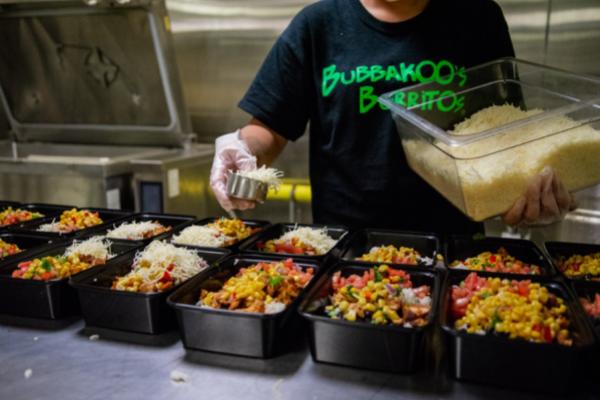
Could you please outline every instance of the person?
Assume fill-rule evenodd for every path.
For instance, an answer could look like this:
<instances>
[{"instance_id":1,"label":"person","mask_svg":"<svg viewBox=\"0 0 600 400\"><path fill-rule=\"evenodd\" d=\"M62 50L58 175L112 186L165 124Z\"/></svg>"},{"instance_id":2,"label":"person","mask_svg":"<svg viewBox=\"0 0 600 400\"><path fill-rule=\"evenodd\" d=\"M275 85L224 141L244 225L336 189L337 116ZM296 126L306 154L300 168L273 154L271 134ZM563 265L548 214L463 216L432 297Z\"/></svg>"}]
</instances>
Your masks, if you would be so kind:
<instances>
[{"instance_id":1,"label":"person","mask_svg":"<svg viewBox=\"0 0 600 400\"><path fill-rule=\"evenodd\" d=\"M300 139L310 122L309 167L313 198L312 203L314 223L339 224L355 228L389 228L447 233L474 233L482 230L482 225L469 220L409 168L390 112L377 102L378 95L409 85L430 80L447 81L449 75L459 83L464 80L466 68L504 57L514 57L514 51L506 21L500 8L493 0L322 0L306 7L296 16L274 45L239 106L253 117L248 124L236 132L219 137L216 141L216 152L211 173L211 185L220 204L227 210L254 208L254 203L228 197L226 191L227 170L251 170L260 165L271 165L289 141ZM575 203L552 169L546 168L530 185L524 194L503 217L508 224L547 223L559 220ZM416 92L415 99L428 94ZM408 99L399 99L400 104L406 105Z\"/></svg>"}]
</instances>

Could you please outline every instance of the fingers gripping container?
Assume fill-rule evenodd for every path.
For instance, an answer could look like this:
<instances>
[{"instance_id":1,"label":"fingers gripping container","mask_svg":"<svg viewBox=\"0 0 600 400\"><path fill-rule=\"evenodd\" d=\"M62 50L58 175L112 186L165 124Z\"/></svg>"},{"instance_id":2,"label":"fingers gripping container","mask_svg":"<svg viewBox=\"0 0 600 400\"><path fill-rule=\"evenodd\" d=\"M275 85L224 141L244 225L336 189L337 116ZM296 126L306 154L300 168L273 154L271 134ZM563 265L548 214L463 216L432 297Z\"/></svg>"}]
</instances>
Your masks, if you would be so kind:
<instances>
[{"instance_id":1,"label":"fingers gripping container","mask_svg":"<svg viewBox=\"0 0 600 400\"><path fill-rule=\"evenodd\" d=\"M513 280L529 280L542 283L552 293L564 299L568 310L568 315L573 342L573 346L565 346L554 343L537 343L516 339L511 339L490 333L482 334L472 334L456 329L451 314L451 290L453 285L459 285L468 275L469 271L451 271L442 292L440 312L440 323L446 339L451 375L456 379L510 388L551 393L565 393L575 382L586 353L592 349L595 342L593 334L578 305L568 290L563 284L544 278L515 275L506 278ZM494 277L491 273L477 273L483 277Z\"/></svg>"},{"instance_id":2,"label":"fingers gripping container","mask_svg":"<svg viewBox=\"0 0 600 400\"><path fill-rule=\"evenodd\" d=\"M440 276L438 272L426 271L412 267L393 267L409 273L414 286L427 285L431 288L432 306L425 327L409 327L389 325L375 325L369 322L351 321L329 318L325 313L325 306L329 303L328 298L331 293L331 280L334 273L340 270L342 275L360 274L372 267L350 263L341 262L321 276L300 307L300 313L308 322L308 332L311 353L314 361L366 369L404 373L416 372L420 362L425 359L425 336L432 333L435 325L440 285Z\"/></svg>"},{"instance_id":3,"label":"fingers gripping container","mask_svg":"<svg viewBox=\"0 0 600 400\"><path fill-rule=\"evenodd\" d=\"M295 259L294 263L304 270L312 267L315 275L294 301L283 310L273 314L245 312L233 310L216 309L197 305L202 289L218 290L226 280L235 275L240 269L262 262L279 262L280 258L239 255L230 257L216 268L199 275L170 296L168 302L176 311L182 335L183 344L187 349L209 351L258 358L269 358L282 353L292 345L292 341L302 340L301 319L297 313L297 308L306 293L313 285L318 275L320 267L319 262Z\"/></svg>"},{"instance_id":4,"label":"fingers gripping container","mask_svg":"<svg viewBox=\"0 0 600 400\"><path fill-rule=\"evenodd\" d=\"M92 273L82 273L70 282L77 292L86 326L107 329L147 334L159 334L175 329L177 325L173 311L167 306L166 299L175 289L184 283L164 292L142 293L115 290L111 289L114 278L127 274L131 269L135 256L135 252L131 252L112 260L103 268ZM228 250L222 249L204 250L194 250L208 263L210 268L216 264L230 253Z\"/></svg>"},{"instance_id":5,"label":"fingers gripping container","mask_svg":"<svg viewBox=\"0 0 600 400\"><path fill-rule=\"evenodd\" d=\"M474 220L479 221L506 212L525 190L529 182L547 166L553 168L569 191L574 191L600 183L600 79L582 76L511 58L504 58L423 83L385 94L378 100L392 112L409 166L460 210ZM494 105L501 106L507 104L515 106L528 113L504 109L487 112L482 124L473 124L459 135L450 132L456 125L481 110Z\"/></svg>"},{"instance_id":6,"label":"fingers gripping container","mask_svg":"<svg viewBox=\"0 0 600 400\"><path fill-rule=\"evenodd\" d=\"M80 309L75 290L69 286L69 278L46 281L12 278L11 274L17 268L19 263L25 261L46 256L60 256L72 244L71 240L43 247L38 251L31 251L16 259L6 260L0 264L0 314L4 314L21 317L57 320L79 314ZM116 255L122 254L134 249L134 245L112 243L111 252ZM90 273L105 267L100 265L75 275L76 276Z\"/></svg>"},{"instance_id":7,"label":"fingers gripping container","mask_svg":"<svg viewBox=\"0 0 600 400\"><path fill-rule=\"evenodd\" d=\"M461 271L456 268L449 268L454 261L463 261L468 258L474 257L483 252L497 252L502 246L508 253L508 254L525 263L540 266L540 276L549 277L555 276L556 272L553 266L544 255L540 249L532 241L517 239L489 237L479 238L463 235L454 235L448 237L445 243L445 252L446 264L449 270L456 271ZM509 278L517 274L499 273L494 273L504 275Z\"/></svg>"}]
</instances>

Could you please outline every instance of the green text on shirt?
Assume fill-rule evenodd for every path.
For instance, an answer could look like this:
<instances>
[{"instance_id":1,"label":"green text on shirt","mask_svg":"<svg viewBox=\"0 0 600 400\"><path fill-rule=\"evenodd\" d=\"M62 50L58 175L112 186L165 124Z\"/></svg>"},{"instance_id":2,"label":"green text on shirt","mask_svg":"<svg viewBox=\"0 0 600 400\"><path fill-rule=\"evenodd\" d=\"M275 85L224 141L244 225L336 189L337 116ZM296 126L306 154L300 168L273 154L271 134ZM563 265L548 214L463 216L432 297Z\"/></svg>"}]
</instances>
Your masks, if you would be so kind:
<instances>
[{"instance_id":1,"label":"green text on shirt","mask_svg":"<svg viewBox=\"0 0 600 400\"><path fill-rule=\"evenodd\" d=\"M349 71L340 71L335 64L329 65L323 69L322 82L322 96L327 97L340 85L346 86L359 85L359 113L364 114L370 111L378 104L381 109L385 110L388 108L378 102L378 96L375 92L375 88L368 84L383 81L395 81L405 83L418 83L435 82L442 86L455 82L461 87L465 85L467 77L464 67L459 67L446 60L442 60L437 63L429 60L424 60L416 64L412 63L402 63L385 67L380 65L359 66ZM435 107L442 112L459 111L464 107L464 96L458 95L452 90L417 90L413 91L398 91L393 98L394 102L405 107L410 107L418 105L424 110L431 110Z\"/></svg>"}]
</instances>

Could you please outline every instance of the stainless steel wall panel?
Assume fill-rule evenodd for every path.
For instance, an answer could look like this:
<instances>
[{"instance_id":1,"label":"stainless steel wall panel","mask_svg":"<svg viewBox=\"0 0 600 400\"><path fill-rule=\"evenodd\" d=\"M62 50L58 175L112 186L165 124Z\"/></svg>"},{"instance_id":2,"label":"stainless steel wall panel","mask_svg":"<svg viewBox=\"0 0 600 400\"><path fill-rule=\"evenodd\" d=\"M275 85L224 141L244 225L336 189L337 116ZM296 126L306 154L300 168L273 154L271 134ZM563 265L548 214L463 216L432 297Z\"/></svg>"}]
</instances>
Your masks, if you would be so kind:
<instances>
[{"instance_id":1,"label":"stainless steel wall panel","mask_svg":"<svg viewBox=\"0 0 600 400\"><path fill-rule=\"evenodd\" d=\"M550 0L497 0L504 12L510 31L517 57L527 60L542 63L544 62L545 54L545 42L549 3Z\"/></svg>"},{"instance_id":2,"label":"stainless steel wall panel","mask_svg":"<svg viewBox=\"0 0 600 400\"><path fill-rule=\"evenodd\" d=\"M551 8L548 43L548 50L546 60L547 64L572 71L600 76L600 0L551 0Z\"/></svg>"}]
</instances>

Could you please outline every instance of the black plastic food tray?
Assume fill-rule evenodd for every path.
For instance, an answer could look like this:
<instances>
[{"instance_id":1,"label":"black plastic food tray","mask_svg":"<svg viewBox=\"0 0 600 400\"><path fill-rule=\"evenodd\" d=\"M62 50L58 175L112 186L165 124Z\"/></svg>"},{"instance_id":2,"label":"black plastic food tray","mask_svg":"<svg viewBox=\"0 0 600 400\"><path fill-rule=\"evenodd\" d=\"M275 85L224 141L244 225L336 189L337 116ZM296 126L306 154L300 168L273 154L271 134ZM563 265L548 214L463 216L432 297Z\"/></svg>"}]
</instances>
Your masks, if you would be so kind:
<instances>
[{"instance_id":1,"label":"black plastic food tray","mask_svg":"<svg viewBox=\"0 0 600 400\"><path fill-rule=\"evenodd\" d=\"M340 250L344 245L349 236L349 232L347 228L339 226L311 225L306 224L278 223L266 228L266 229L249 240L240 247L240 251L258 256L273 256L279 258L307 259L322 262L327 261L340 254ZM262 251L257 248L258 243L265 243L270 240L277 239L285 233L297 227L326 228L329 235L337 241L336 245L326 254L318 256L300 255L285 253L270 253Z\"/></svg>"},{"instance_id":2,"label":"black plastic food tray","mask_svg":"<svg viewBox=\"0 0 600 400\"><path fill-rule=\"evenodd\" d=\"M164 292L154 293L137 293L110 289L115 277L124 275L130 271L136 253L129 253L112 260L101 270L96 273L83 274L71 280L71 284L77 291L81 306L83 317L87 326L148 334L159 334L173 329L177 326L174 312L166 303L166 299L177 287ZM211 267L229 254L229 250L219 249L196 251Z\"/></svg>"},{"instance_id":3,"label":"black plastic food tray","mask_svg":"<svg viewBox=\"0 0 600 400\"><path fill-rule=\"evenodd\" d=\"M166 227L171 227L170 231L146 239L134 240L111 238L109 239L118 242L136 242L140 244L144 244L156 239L157 240L163 239L169 236L174 231L188 225L194 220L193 216L170 214L139 213L131 215L114 222L102 225L102 228L97 229L89 228L85 236L89 237L97 235L106 235L111 230L125 223L155 221Z\"/></svg>"},{"instance_id":4,"label":"black plastic food tray","mask_svg":"<svg viewBox=\"0 0 600 400\"><path fill-rule=\"evenodd\" d=\"M7 262L12 260L21 259L28 256L29 254L33 254L40 251L45 246L49 245L55 238L51 236L47 235L32 233L4 232L0 234L0 238L6 242L12 244L16 244L22 251L16 254L0 258L0 262Z\"/></svg>"},{"instance_id":5,"label":"black plastic food tray","mask_svg":"<svg viewBox=\"0 0 600 400\"><path fill-rule=\"evenodd\" d=\"M20 206L21 204L20 202L4 200L0 200L0 210L2 210L8 207L12 207L14 208Z\"/></svg>"},{"instance_id":6,"label":"black plastic food tray","mask_svg":"<svg viewBox=\"0 0 600 400\"><path fill-rule=\"evenodd\" d=\"M432 305L427 326L413 328L389 325L382 326L360 321L351 322L340 319L331 319L324 313L325 306L329 304L328 297L331 293L331 276L337 271L342 271L343 277L356 273L360 274L372 267L365 265L341 262L321 277L300 306L300 313L309 323L308 329L311 354L314 361L365 369L404 373L411 373L416 371L421 361L425 358L425 337L432 333L436 316L440 285L439 272L419 270L413 267L393 266L392 268L407 271L410 275L414 287L426 284L431 287Z\"/></svg>"},{"instance_id":7,"label":"black plastic food tray","mask_svg":"<svg viewBox=\"0 0 600 400\"><path fill-rule=\"evenodd\" d=\"M60 215L64 211L73 208L72 206L64 205L54 205L50 204L38 203L21 204L17 203L18 204L10 204L4 205L0 204L0 211L2 211L6 208L10 206L33 212L38 212L44 215L43 217L29 221L14 224L10 225L0 226L0 228L4 229L21 228L26 228L37 223L37 222Z\"/></svg>"},{"instance_id":8,"label":"black plastic food tray","mask_svg":"<svg viewBox=\"0 0 600 400\"><path fill-rule=\"evenodd\" d=\"M18 263L35 258L54 255L62 255L66 249L73 241L63 241L46 247L38 251L28 252L25 256L17 259L9 260L0 263L0 313L22 317L53 319L62 319L79 313L79 305L75 292L68 284L69 279L45 281L12 278L11 274L17 267ZM132 250L135 246L120 244L114 244L112 248L113 254L120 254ZM77 275L88 273L103 267L99 266L83 272Z\"/></svg>"},{"instance_id":9,"label":"black plastic food tray","mask_svg":"<svg viewBox=\"0 0 600 400\"><path fill-rule=\"evenodd\" d=\"M50 223L54 220L58 221L60 218L60 213L59 213L53 217L47 217L34 220L20 225L17 229L21 231L36 232L63 238L71 238L86 235L93 230L100 230L106 227L111 226L117 221L132 214L131 212L98 208L94 208L82 207L77 210L88 210L94 212L98 212L100 217L103 221L103 223L99 225L83 229L69 233L39 232L38 229L42 224ZM69 209L76 207L66 208Z\"/></svg>"},{"instance_id":10,"label":"black plastic food tray","mask_svg":"<svg viewBox=\"0 0 600 400\"><path fill-rule=\"evenodd\" d=\"M584 255L600 252L600 244L569 243L567 242L545 242L544 246L547 253L550 257L556 269L561 275L567 279L576 280L588 280L593 278L590 276L574 277L568 277L560 270L559 265L561 259L566 259L575 254ZM600 280L600 275L594 278Z\"/></svg>"},{"instance_id":11,"label":"black plastic food tray","mask_svg":"<svg viewBox=\"0 0 600 400\"><path fill-rule=\"evenodd\" d=\"M509 388L552 393L565 393L575 381L586 352L590 350L594 343L594 336L582 313L580 308L563 284L541 277L532 277L520 275L513 275L508 279L517 280L529 280L543 284L553 293L564 299L569 311L569 316L574 343L571 347L556 344L536 343L490 334L479 335L456 330L450 312L452 285L459 284L468 275L468 271L450 272L441 296L440 322L447 341L449 363L452 376L456 379L494 385ZM489 273L477 275L489 277Z\"/></svg>"},{"instance_id":12,"label":"black plastic food tray","mask_svg":"<svg viewBox=\"0 0 600 400\"><path fill-rule=\"evenodd\" d=\"M342 250L341 259L357 264L382 264L378 262L369 262L357 260L356 259L369 252L372 247L392 245L397 246L412 247L424 257L428 257L432 259L433 264L427 265L419 262L418 266L432 268L436 263L436 255L441 253L441 246L439 238L435 234L426 233L385 230L366 229L358 232L350 237Z\"/></svg>"},{"instance_id":13,"label":"black plastic food tray","mask_svg":"<svg viewBox=\"0 0 600 400\"><path fill-rule=\"evenodd\" d=\"M462 270L450 268L450 264L456 260L463 260L487 251L496 252L500 247L504 247L510 255L523 262L540 266L542 272L540 276L550 277L556 274L554 268L538 247L532 242L527 240L491 237L479 238L474 238L470 236L456 235L447 237L445 245L445 260L449 270L454 271L460 271ZM532 276L534 275L521 274L490 272L489 273L497 275L501 275L509 277L518 276ZM473 271L479 273L484 271Z\"/></svg>"},{"instance_id":14,"label":"black plastic food tray","mask_svg":"<svg viewBox=\"0 0 600 400\"><path fill-rule=\"evenodd\" d=\"M208 308L196 305L202 288L218 289L228 278L236 274L240 269L263 261L272 262L282 261L278 258L243 256L228 257L218 268L199 275L169 297L168 302L176 311L182 335L183 344L188 349L225 353L256 358L269 358L281 353L290 347L292 341L299 340L298 333L302 333L301 320L296 310L305 293L314 283L317 277L320 265L316 262L296 259L295 263L304 269L315 268L315 276L295 301L280 313L272 314L252 313Z\"/></svg>"},{"instance_id":15,"label":"black plastic food tray","mask_svg":"<svg viewBox=\"0 0 600 400\"><path fill-rule=\"evenodd\" d=\"M571 283L578 300L582 297L587 297L593 302L596 294L600 294L600 282L596 282L575 280L571 282ZM594 330L597 338L600 340L600 318L595 318L586 314L584 309L582 305L582 310L588 319Z\"/></svg>"},{"instance_id":16,"label":"black plastic food tray","mask_svg":"<svg viewBox=\"0 0 600 400\"><path fill-rule=\"evenodd\" d=\"M225 248L235 251L250 241L256 236L261 234L261 233L266 227L271 224L267 221L259 220L255 220L241 219L245 224L255 230L249 237L240 241L229 246L225 246ZM218 217L210 217L199 220L173 231L171 237L172 237L180 233L184 229L190 226L196 225L201 226L206 225L215 221L219 219ZM185 244L186 247L201 248L206 248L201 246L194 246Z\"/></svg>"}]
</instances>

